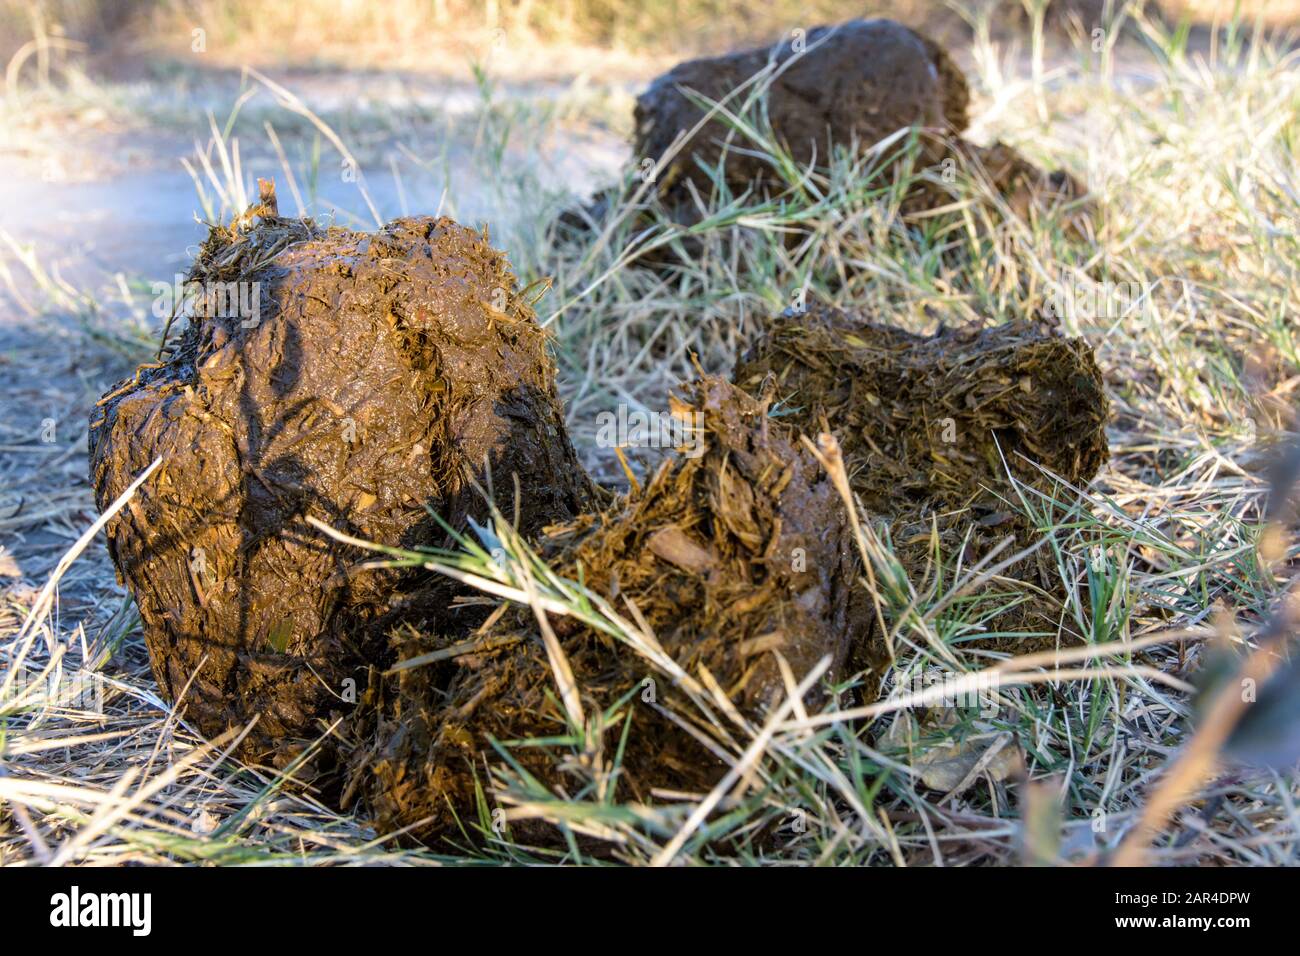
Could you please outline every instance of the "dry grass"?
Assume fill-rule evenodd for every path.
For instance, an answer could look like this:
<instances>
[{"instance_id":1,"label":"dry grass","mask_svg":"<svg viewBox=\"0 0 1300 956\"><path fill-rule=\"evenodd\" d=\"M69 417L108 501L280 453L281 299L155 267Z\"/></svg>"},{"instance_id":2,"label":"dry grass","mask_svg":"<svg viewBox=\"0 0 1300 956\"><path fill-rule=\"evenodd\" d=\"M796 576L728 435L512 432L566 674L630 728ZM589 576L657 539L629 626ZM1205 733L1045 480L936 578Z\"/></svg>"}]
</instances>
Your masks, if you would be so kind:
<instances>
[{"instance_id":1,"label":"dry grass","mask_svg":"<svg viewBox=\"0 0 1300 956\"><path fill-rule=\"evenodd\" d=\"M860 538L899 658L866 707L804 715L797 702L738 732L732 772L712 794L661 795L653 807L542 792L503 759L492 760L490 798L513 818L544 817L570 833L602 833L625 862L943 864L1099 861L1134 828L1156 783L1196 726L1189 690L1210 638L1249 646L1291 580L1295 545L1261 555L1266 459L1292 427L1289 413L1299 381L1300 77L1293 58L1264 43L1220 42L1213 61L1186 55L1179 36L1139 19L1146 52L1081 49L1074 59L1026 65L978 42L971 52L983 110L979 129L1087 177L1104 211L1096 241L1072 244L1050 217L1028 224L1002 212L975 182L956 218L908 227L897 217L898 184L869 179L870 156L803 180L781 207L713 197L693 263L665 276L631 266L638 250L675 240L669 225L639 234L620 213L641 199L633 172L596 242L556 249L543 228L558 204L526 176L504 177L497 187L517 214L492 236L508 248L523 280L555 278L538 311L554 331L571 431L588 463L604 481L622 480L618 456L594 442L598 413L616 405L663 410L670 386L694 376L693 355L708 369L726 371L762 315L786 306L801 289L917 330L945 320L1033 317L1054 300L1066 332L1088 336L1109 376L1112 462L1091 487L1017 502L1038 521L1065 588L1058 618L1063 654L1012 659L970 645L999 606L1017 597L1015 581L976 596L961 593L973 570L947 565L943 578L909 579L893 559L886 528L861 514ZM6 685L0 693L0 860L7 862L494 862L557 859L511 841L484 806L482 840L461 853L402 850L266 773L222 758L231 741L203 742L155 692L135 620L97 543L64 570L57 604L31 615L53 562L94 519L86 489L77 479L81 435L61 434L57 452L39 447L39 402L27 401L31 413L6 440L0 528L19 539L19 569L0 618ZM1219 766L1154 839L1150 859L1164 864L1276 864L1294 861L1298 841L1295 774ZM472 549L434 562L493 594L590 617L672 680L636 625L540 568L523 543L506 535L506 560ZM0 371L34 395L54 381L71 423L94 397L74 376L27 332ZM991 717L961 712L953 724L913 739L887 731L917 706L970 688L997 704ZM954 790L935 792L921 783L927 752L970 737L986 756ZM103 713L63 705L33 678L79 667L104 675ZM67 293L52 298L47 315L75 316L130 351L134 337L115 337L127 308ZM481 115L484 144L529 134L526 116L489 102ZM67 339L82 369L117 367L99 338ZM1023 773L996 780L989 743L1021 748ZM588 735L555 745L557 760L591 745ZM920 691L916 680L939 676L957 683ZM585 859L575 840L561 860Z\"/></svg>"}]
</instances>

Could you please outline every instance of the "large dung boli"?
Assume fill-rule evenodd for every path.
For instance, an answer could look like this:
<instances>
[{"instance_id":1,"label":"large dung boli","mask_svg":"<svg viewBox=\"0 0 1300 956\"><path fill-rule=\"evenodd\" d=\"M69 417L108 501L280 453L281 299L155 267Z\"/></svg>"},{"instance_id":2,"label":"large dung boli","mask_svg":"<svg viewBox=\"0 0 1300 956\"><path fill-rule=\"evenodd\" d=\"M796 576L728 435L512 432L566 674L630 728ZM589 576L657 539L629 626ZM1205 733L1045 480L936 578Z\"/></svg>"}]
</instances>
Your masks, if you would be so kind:
<instances>
[{"instance_id":1,"label":"large dung boli","mask_svg":"<svg viewBox=\"0 0 1300 956\"><path fill-rule=\"evenodd\" d=\"M105 509L156 458L162 463L106 528L110 553L139 608L157 681L202 733L213 736L256 722L238 750L248 760L283 767L349 710L388 655L388 632L399 623L432 628L457 627L447 583L428 572L367 568L365 553L325 536L308 522L314 518L355 537L394 546L435 545L446 537L437 517L460 529L489 512L479 488L491 482L503 512L519 515L527 533L586 507L591 488L568 439L544 337L503 256L478 233L445 219L401 218L370 234L266 214L250 226L213 229L187 279L198 292L188 325L164 361L144 366L100 401L90 432L91 472L98 504Z\"/></svg>"}]
</instances>

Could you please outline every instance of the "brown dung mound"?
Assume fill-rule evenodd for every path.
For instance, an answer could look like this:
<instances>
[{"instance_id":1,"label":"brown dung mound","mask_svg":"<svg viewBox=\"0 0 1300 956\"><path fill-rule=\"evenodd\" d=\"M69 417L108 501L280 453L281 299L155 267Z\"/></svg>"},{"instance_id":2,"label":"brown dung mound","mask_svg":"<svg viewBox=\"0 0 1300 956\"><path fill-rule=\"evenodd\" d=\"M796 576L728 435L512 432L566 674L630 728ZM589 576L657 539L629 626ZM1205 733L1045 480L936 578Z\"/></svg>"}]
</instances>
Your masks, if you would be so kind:
<instances>
[{"instance_id":1,"label":"brown dung mound","mask_svg":"<svg viewBox=\"0 0 1300 956\"><path fill-rule=\"evenodd\" d=\"M947 328L925 337L824 306L804 315L787 313L775 319L735 369L734 380L744 388L756 388L771 380L787 414L781 419L810 434L829 429L839 439L852 486L870 515L888 518L898 558L913 575L927 573L936 531L945 556L959 554L967 568L1011 535L1018 549L1037 542L1038 536L1012 505L1017 499L1007 480L1008 471L1028 487L1050 493L1054 482L1035 466L1035 462L1077 487L1087 484L1110 456L1104 429L1110 409L1093 351L1083 340L1066 338L1041 326L1021 321L991 328ZM1006 570L1004 575L1059 590L1042 554L1035 554ZM1017 616L998 618L1003 625L1014 626ZM998 561L1015 555L1015 549L999 552Z\"/></svg>"},{"instance_id":2,"label":"brown dung mound","mask_svg":"<svg viewBox=\"0 0 1300 956\"><path fill-rule=\"evenodd\" d=\"M700 166L715 167L725 156L727 180L737 189L769 183L775 172L765 159L745 153L746 143L716 114L692 135L691 131L708 114L709 106L692 100L689 92L737 111L751 90L731 94L772 62L778 70L764 98L772 129L801 167L827 162L831 146L871 145L903 128L920 127L957 134L968 126L969 91L962 73L939 45L893 20L854 20L837 26L821 26L809 31L799 51L793 38L769 47L683 62L652 82L635 104L634 156L658 160L667 154L679 135L690 135L679 152L661 172L657 184L662 196L680 190L688 179L706 196L711 189L710 178Z\"/></svg>"},{"instance_id":3,"label":"brown dung mound","mask_svg":"<svg viewBox=\"0 0 1300 956\"><path fill-rule=\"evenodd\" d=\"M771 374L781 401L792 410L786 421L812 435L827 421L840 440L853 487L871 512L888 515L921 503L958 507L987 497L988 490L1005 488L1008 467L1018 480L1039 489L1051 484L1030 460L1075 484L1087 484L1109 457L1104 427L1109 412L1101 375L1090 345L1024 321L993 327L944 328L932 336L923 336L824 306L801 315L788 312L770 322L763 335L736 367L734 379L742 388L756 388Z\"/></svg>"},{"instance_id":4,"label":"brown dung mound","mask_svg":"<svg viewBox=\"0 0 1300 956\"><path fill-rule=\"evenodd\" d=\"M690 226L701 220L699 197L708 197L713 189L710 171L722 164L725 180L734 194L753 189L761 199L784 192L789 185L782 173L718 112L706 121L713 103L724 103L729 113L737 113L756 88L737 90L772 63L776 72L761 100L763 116L798 168L828 165L833 149L867 148L902 129L924 130L915 161L918 169L948 163L986 182L1022 220L1041 207L1080 200L1087 190L1066 172L1044 173L1005 143L982 148L959 138L968 125L969 89L959 68L938 43L894 21L876 18L814 28L799 44L789 38L773 46L684 62L653 81L636 102L633 154L637 163L664 162L655 182L661 215L675 225ZM556 236L562 240L580 238L605 219L618 190L598 193L586 207L567 210L556 219ZM953 202L951 186L918 178L904 197L902 212L911 217ZM1086 204L1074 203L1067 225L1075 235L1085 235L1092 212ZM652 267L676 262L675 253L655 250L636 260ZM699 239L681 238L689 257L699 249ZM685 137L678 153L665 160L679 137ZM656 220L647 213L641 218L648 227Z\"/></svg>"},{"instance_id":5,"label":"brown dung mound","mask_svg":"<svg viewBox=\"0 0 1300 956\"><path fill-rule=\"evenodd\" d=\"M862 638L867 617L856 607L855 564L847 516L830 481L791 429L768 417L768 406L721 380L710 377L695 385L689 408L700 428L691 444L701 455L677 454L663 464L643 491L635 490L608 509L549 532L539 545L542 558L562 577L584 583L630 621L639 614L666 654L694 682L707 670L745 716L755 718L786 695L775 654L784 656L797 680L828 655L835 676L854 642ZM453 812L473 823L476 777L481 784L490 741L564 736L571 732L533 610L513 605L476 637L474 651L399 672L398 681L375 688L369 700L378 716L373 738L356 746L350 785L386 828L432 818L416 832L428 837L451 828ZM689 691L631 647L572 618L551 616L551 623L572 673L587 719L619 703L631 722L617 785L623 798L649 802L654 787L685 791L708 790L728 765L662 712ZM576 794L588 779L572 760L560 765L552 749L513 748L510 756L546 787ZM451 650L456 638L426 635L397 643L401 660ZM608 763L624 726L607 727L602 758ZM638 691L648 676L659 686L655 704L647 707Z\"/></svg>"},{"instance_id":6,"label":"brown dung mound","mask_svg":"<svg viewBox=\"0 0 1300 956\"><path fill-rule=\"evenodd\" d=\"M306 522L311 516L357 536L392 545L434 544L443 537L426 508L458 526L488 510L472 483L489 469L502 510L513 514L516 475L525 531L569 517L589 503L590 487L568 440L543 333L503 257L478 234L447 219L401 218L370 234L275 217L272 204L252 228L213 229L189 275L205 293L173 354L162 364L147 365L102 399L90 432L92 483L102 509L157 457L163 464L107 527L109 553L138 604L157 681L170 700L184 700L187 717L208 737L261 717L239 752L247 759L282 766L357 700L348 691L367 687L367 667L385 660L388 631L398 619L429 625L443 618L448 595L427 573L361 570L358 552L335 543Z\"/></svg>"}]
</instances>

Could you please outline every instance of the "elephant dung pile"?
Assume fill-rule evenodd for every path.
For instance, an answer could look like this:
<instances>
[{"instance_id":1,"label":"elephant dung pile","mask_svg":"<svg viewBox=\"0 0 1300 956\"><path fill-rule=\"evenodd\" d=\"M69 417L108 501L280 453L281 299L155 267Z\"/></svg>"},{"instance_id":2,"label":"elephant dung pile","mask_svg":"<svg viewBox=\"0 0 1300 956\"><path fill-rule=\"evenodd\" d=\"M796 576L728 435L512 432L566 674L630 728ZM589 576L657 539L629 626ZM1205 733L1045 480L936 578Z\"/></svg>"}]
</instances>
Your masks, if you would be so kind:
<instances>
[{"instance_id":1,"label":"elephant dung pile","mask_svg":"<svg viewBox=\"0 0 1300 956\"><path fill-rule=\"evenodd\" d=\"M968 126L969 91L962 73L938 44L895 21L879 19L811 29L801 43L788 39L771 48L761 48L684 62L653 81L636 102L634 156L658 160L668 155L680 136L685 136L678 153L664 164L656 184L662 196L684 191L688 182L705 195L713 188L707 171L725 160L726 179L738 192L751 185L781 187L782 181L768 159L745 151L752 145L730 127L720 112L707 119L711 103L725 103L736 112L755 88L744 85L771 65L773 76L764 96L766 112L774 133L800 168L829 161L829 148L872 145L899 130L916 127L957 134Z\"/></svg>"},{"instance_id":2,"label":"elephant dung pile","mask_svg":"<svg viewBox=\"0 0 1300 956\"><path fill-rule=\"evenodd\" d=\"M651 802L658 792L697 793L713 787L773 709L827 705L827 685L879 660L879 609L872 610L845 501L803 437L833 431L867 519L885 521L909 570L928 560L931 529L978 556L997 537L1035 533L1005 502L1008 471L1033 490L1053 487L1034 461L1075 485L1087 482L1106 459L1106 397L1089 347L1027 322L918 335L829 308L777 317L736 370L733 383L705 376L673 403L677 448L646 483L617 499L593 487L568 441L544 336L505 261L479 234L446 219L400 218L370 235L276 216L272 197L253 218L211 232L188 278L201 293L177 346L101 399L89 438L96 502L106 510L153 461L161 462L107 526L110 554L139 607L157 682L205 736L243 730L242 758L311 777L321 795L416 836L445 836L476 815L489 771L545 792ZM323 532L321 525L390 547L444 546L499 513L546 564L525 566L532 598L492 609L465 583L415 566L374 566L367 552ZM509 785L503 799L527 802ZM321 740L308 765L297 759ZM526 561L507 549L497 561Z\"/></svg>"},{"instance_id":3,"label":"elephant dung pile","mask_svg":"<svg viewBox=\"0 0 1300 956\"><path fill-rule=\"evenodd\" d=\"M960 170L984 182L1016 214L1026 219L1040 207L1071 204L1066 222L1075 235L1085 232L1092 212L1081 201L1086 189L1065 171L1045 173L1005 143L982 148L961 138L969 123L970 92L962 72L941 46L918 32L885 18L818 27L772 46L683 62L653 81L635 103L633 156L643 172L653 168L660 215L679 226L688 227L700 221L718 169L733 195L751 192L761 200L788 190L790 172L736 127L735 115L746 115L743 125L770 125L771 135L800 174L810 167L828 167L834 150L866 149L904 129L919 132L916 168L938 167L943 174ZM905 215L920 214L954 202L953 175L936 175L912 180L901 204ZM618 192L599 193L587 207L564 212L556 221L559 237L579 238L606 217ZM668 264L661 251L641 260L650 265ZM896 145L885 154L895 162L904 152ZM686 236L684 249L693 250L698 240Z\"/></svg>"},{"instance_id":4,"label":"elephant dung pile","mask_svg":"<svg viewBox=\"0 0 1300 956\"><path fill-rule=\"evenodd\" d=\"M475 485L492 479L501 509L520 516L528 534L585 508L592 490L567 437L544 337L505 260L482 236L447 219L400 218L371 235L276 216L273 198L255 224L213 228L192 269L186 286L199 292L187 329L165 362L147 365L101 400L90 433L91 475L98 505L106 509L153 460L162 464L107 526L110 556L138 604L156 678L170 700L184 699L187 716L208 737L257 721L238 751L246 759L282 768L352 706L372 667L386 662L388 632L399 620L421 627L449 627L447 583L425 572L366 569L361 551L333 541L308 523L313 518L363 539L394 546L436 544L444 537L430 510L457 527L488 510Z\"/></svg>"},{"instance_id":5,"label":"elephant dung pile","mask_svg":"<svg viewBox=\"0 0 1300 956\"><path fill-rule=\"evenodd\" d=\"M753 390L771 374L792 426L813 434L827 422L840 439L854 488L870 511L890 516L922 503L959 507L988 498L989 492L1005 487L1008 468L1022 482L1041 489L1049 482L1033 462L1076 485L1088 482L1109 456L1103 427L1109 410L1101 375L1091 348L1082 340L1065 337L1042 325L1021 321L998 326L943 328L928 337L829 307L818 307L803 315L790 311L772 320L735 369L736 384Z\"/></svg>"},{"instance_id":6,"label":"elephant dung pile","mask_svg":"<svg viewBox=\"0 0 1300 956\"><path fill-rule=\"evenodd\" d=\"M568 748L584 751L583 759L558 760L554 748L512 747L509 757L546 788L576 794L598 780L629 720L617 784L621 798L649 802L652 788L706 792L729 767L718 754L739 752L714 724L701 720L689 731L667 715L700 716L690 699L714 701L700 684L705 678L733 703L739 720L757 720L787 698L780 660L798 682L824 660L833 679L866 627L848 517L831 481L793 430L768 416L769 406L720 379L705 378L674 411L692 432L686 449L667 459L644 488L543 537L538 550L557 575L584 585L646 638L640 650L626 646L605 630L555 615L542 627L532 607L514 605L469 640L427 633L398 645L399 658L438 661L398 672L397 681L376 687L371 704L379 717L370 742L358 745L349 787L385 826L418 826L418 833L439 832L472 814L490 740L568 739ZM585 747L580 714L621 722ZM818 682L803 702L812 708L824 697ZM646 703L647 680L658 689Z\"/></svg>"},{"instance_id":7,"label":"elephant dung pile","mask_svg":"<svg viewBox=\"0 0 1300 956\"><path fill-rule=\"evenodd\" d=\"M870 515L888 518L901 561L913 571L923 568L930 554L932 533L937 529L949 555L960 551L967 567L1011 533L1022 546L1037 537L1018 511L1008 473L1028 488L1050 495L1055 481L1042 468L1077 488L1087 484L1110 456L1104 428L1110 410L1092 347L1041 325L1020 321L999 326L946 328L926 337L825 306L803 315L789 311L774 319L735 369L735 382L745 388L774 387L782 406L783 420L810 434L829 428L840 441L851 485ZM1028 579L1051 577L1031 560L1007 574Z\"/></svg>"}]
</instances>

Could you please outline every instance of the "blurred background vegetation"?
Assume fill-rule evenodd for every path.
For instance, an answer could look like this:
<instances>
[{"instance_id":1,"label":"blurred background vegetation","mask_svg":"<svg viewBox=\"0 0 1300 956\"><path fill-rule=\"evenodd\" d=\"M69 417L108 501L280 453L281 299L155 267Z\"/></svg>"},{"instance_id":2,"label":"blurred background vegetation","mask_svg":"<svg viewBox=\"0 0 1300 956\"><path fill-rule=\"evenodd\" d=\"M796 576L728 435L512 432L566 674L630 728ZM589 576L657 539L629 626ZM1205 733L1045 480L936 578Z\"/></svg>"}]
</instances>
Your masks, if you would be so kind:
<instances>
[{"instance_id":1,"label":"blurred background vegetation","mask_svg":"<svg viewBox=\"0 0 1300 956\"><path fill-rule=\"evenodd\" d=\"M523 72L572 73L583 64L558 55L559 50L581 48L636 55L681 55L711 52L741 44L766 41L791 29L864 16L887 16L927 30L952 43L968 32L972 8L985 8L995 32L1021 33L1036 7L1046 7L1046 22L1059 31L1088 30L1106 18L1107 0L987 0L957 8L940 0L525 0L305 0L276 4L231 0L0 0L0 59L6 62L35 35L49 33L84 45L87 53L107 64L148 57L154 64L192 54L198 37L210 65L234 65L386 67L440 72L461 68L465 53L476 54L490 47L557 51L551 63L531 52ZM1300 24L1300 0L1159 0L1153 5L1166 20L1209 27L1238 13L1243 20L1285 30Z\"/></svg>"}]
</instances>

